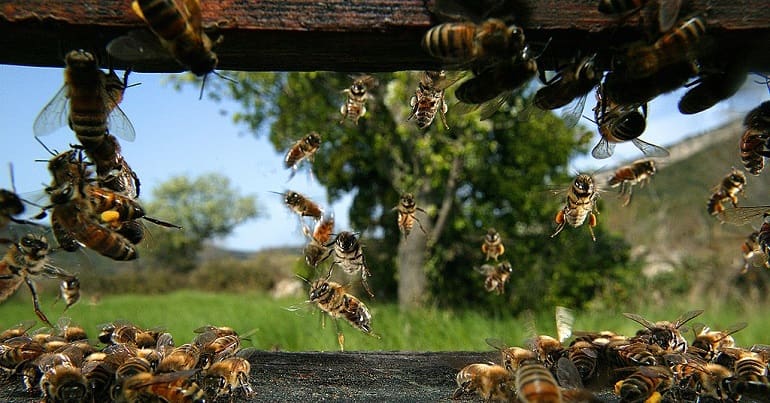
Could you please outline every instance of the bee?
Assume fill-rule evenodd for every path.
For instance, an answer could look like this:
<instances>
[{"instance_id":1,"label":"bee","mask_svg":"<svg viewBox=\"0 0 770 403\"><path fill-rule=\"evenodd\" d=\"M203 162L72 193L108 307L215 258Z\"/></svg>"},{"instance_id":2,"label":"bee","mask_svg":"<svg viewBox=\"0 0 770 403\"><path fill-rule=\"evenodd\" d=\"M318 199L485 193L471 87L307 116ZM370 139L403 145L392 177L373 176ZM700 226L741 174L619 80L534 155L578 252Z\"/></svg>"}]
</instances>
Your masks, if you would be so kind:
<instances>
[{"instance_id":1,"label":"bee","mask_svg":"<svg viewBox=\"0 0 770 403\"><path fill-rule=\"evenodd\" d=\"M316 220L322 219L323 211L320 206L305 196L295 191L286 191L283 195L285 204L294 212L298 214L300 218L305 217L311 217Z\"/></svg>"},{"instance_id":2,"label":"bee","mask_svg":"<svg viewBox=\"0 0 770 403\"><path fill-rule=\"evenodd\" d=\"M611 103L602 95L604 86L600 86L596 93L597 103L594 109L595 120L601 137L600 141L592 150L592 156L597 159L609 158L613 154L615 145L621 142L630 141L644 154L649 157L665 157L669 155L668 151L661 147L643 141L638 138L646 128L647 106L642 104L641 113L637 107L625 107Z\"/></svg>"},{"instance_id":3,"label":"bee","mask_svg":"<svg viewBox=\"0 0 770 403\"><path fill-rule=\"evenodd\" d=\"M500 19L491 18L477 24L473 22L450 22L437 25L428 30L423 37L421 43L422 48L431 56L451 64L464 64L475 63L480 66L484 61L505 59L517 55L525 47L525 37L522 29L515 25L508 25Z\"/></svg>"},{"instance_id":4,"label":"bee","mask_svg":"<svg viewBox=\"0 0 770 403\"><path fill-rule=\"evenodd\" d=\"M505 251L505 248L503 244L500 236L498 232L493 228L489 228L484 238L484 241L481 247L482 253L484 253L487 261L491 258L497 261L498 257L502 255Z\"/></svg>"},{"instance_id":5,"label":"bee","mask_svg":"<svg viewBox=\"0 0 770 403\"><path fill-rule=\"evenodd\" d=\"M187 343L174 348L165 356L162 358L155 372L160 373L191 370L197 367L200 357L200 348L198 345L191 343Z\"/></svg>"},{"instance_id":6,"label":"bee","mask_svg":"<svg viewBox=\"0 0 770 403\"><path fill-rule=\"evenodd\" d=\"M243 390L246 396L250 397L254 396L255 392L249 382L249 376L251 368L249 361L241 357L236 356L224 359L215 363L204 372L201 381L201 386L206 392L208 396L212 396L216 399L222 396L233 395L233 393L239 389Z\"/></svg>"},{"instance_id":7,"label":"bee","mask_svg":"<svg viewBox=\"0 0 770 403\"><path fill-rule=\"evenodd\" d=\"M83 148L89 158L94 164L96 168L97 178L97 182L99 186L121 193L130 198L134 199L138 197L140 193L140 181L137 175L129 165L121 153L121 148L116 137L110 134L106 134L101 142L98 146L88 149Z\"/></svg>"},{"instance_id":8,"label":"bee","mask_svg":"<svg viewBox=\"0 0 770 403\"><path fill-rule=\"evenodd\" d=\"M598 364L599 352L598 346L595 344L586 340L576 339L571 343L567 349L567 357L573 364L576 368L582 381L585 382L592 378L596 373Z\"/></svg>"},{"instance_id":9,"label":"bee","mask_svg":"<svg viewBox=\"0 0 770 403\"><path fill-rule=\"evenodd\" d=\"M32 319L23 321L18 324L0 332L0 343L4 342L15 337L26 336L28 331L35 326L36 322Z\"/></svg>"},{"instance_id":10,"label":"bee","mask_svg":"<svg viewBox=\"0 0 770 403\"><path fill-rule=\"evenodd\" d=\"M179 226L145 215L145 211L138 201L113 190L92 185L85 185L85 191L91 205L94 213L99 214L101 221L108 223L118 229L124 223L140 219L144 219L158 225L179 229L182 229Z\"/></svg>"},{"instance_id":11,"label":"bee","mask_svg":"<svg viewBox=\"0 0 770 403\"><path fill-rule=\"evenodd\" d=\"M620 396L622 402L643 402L660 401L661 392L664 392L673 386L673 375L670 369L665 366L642 366L626 378L616 383L614 389L616 395Z\"/></svg>"},{"instance_id":12,"label":"bee","mask_svg":"<svg viewBox=\"0 0 770 403\"><path fill-rule=\"evenodd\" d=\"M634 105L642 105L651 101L660 95L674 91L686 84L688 80L698 74L699 70L698 64L692 61L684 61L663 67L649 76L641 78L630 78L621 73L613 71L607 73L601 85L607 102L613 105L621 105L628 109Z\"/></svg>"},{"instance_id":13,"label":"bee","mask_svg":"<svg viewBox=\"0 0 770 403\"><path fill-rule=\"evenodd\" d=\"M683 95L678 104L679 111L683 114L695 114L708 109L720 102L731 97L738 91L745 81L747 77L747 69L743 63L738 61L733 57L725 57L722 68L718 68L718 71L704 75L697 81L696 85L691 88Z\"/></svg>"},{"instance_id":14,"label":"bee","mask_svg":"<svg viewBox=\"0 0 770 403\"><path fill-rule=\"evenodd\" d=\"M373 76L367 75L360 75L352 77L353 81L352 85L341 92L346 94L347 99L340 108L340 113L342 117L340 124L344 123L346 120L350 120L357 125L359 119L366 114L366 102L373 97L369 92L378 85L378 81Z\"/></svg>"},{"instance_id":15,"label":"bee","mask_svg":"<svg viewBox=\"0 0 770 403\"><path fill-rule=\"evenodd\" d=\"M652 176L656 173L655 161L650 159L644 159L635 161L630 164L619 167L608 181L609 187L620 187L620 195L624 197L623 206L627 206L631 200L631 195L633 187L637 184L643 186L650 181Z\"/></svg>"},{"instance_id":16,"label":"bee","mask_svg":"<svg viewBox=\"0 0 770 403\"><path fill-rule=\"evenodd\" d=\"M216 333L211 332L209 337L196 338L196 342L200 343L199 348L199 358L197 367L205 369L209 368L212 364L226 358L233 356L240 347L240 337L236 335L230 335L216 336Z\"/></svg>"},{"instance_id":17,"label":"bee","mask_svg":"<svg viewBox=\"0 0 770 403\"><path fill-rule=\"evenodd\" d=\"M316 151L320 148L321 141L321 137L317 132L312 132L293 144L287 153L284 160L284 164L287 169L291 168L292 172L289 179L293 177L296 172L298 166L301 161L306 159L311 162Z\"/></svg>"},{"instance_id":18,"label":"bee","mask_svg":"<svg viewBox=\"0 0 770 403\"><path fill-rule=\"evenodd\" d=\"M87 380L82 373L79 367L68 365L57 365L43 373L39 385L43 393L43 402L86 402L89 391L89 386Z\"/></svg>"},{"instance_id":19,"label":"bee","mask_svg":"<svg viewBox=\"0 0 770 403\"><path fill-rule=\"evenodd\" d=\"M417 210L427 215L425 210L417 206L414 197L412 193L405 193L400 196L399 205L392 209L398 211L398 227L403 234L406 239L410 233L416 221L423 234L427 234L427 233L419 220L415 215Z\"/></svg>"},{"instance_id":20,"label":"bee","mask_svg":"<svg viewBox=\"0 0 770 403\"><path fill-rule=\"evenodd\" d=\"M471 364L461 369L456 376L456 380L458 387L453 394L453 399L457 399L464 394L474 392L488 402L495 401L513 401L515 398L515 393L513 376L503 366L492 364L477 363Z\"/></svg>"},{"instance_id":21,"label":"bee","mask_svg":"<svg viewBox=\"0 0 770 403\"><path fill-rule=\"evenodd\" d=\"M171 373L155 374L147 372L139 373L127 378L113 390L113 399L117 402L157 401L200 403L206 403L205 391L194 381L193 376L197 371L191 370L189 371L180 371Z\"/></svg>"},{"instance_id":22,"label":"bee","mask_svg":"<svg viewBox=\"0 0 770 403\"><path fill-rule=\"evenodd\" d=\"M624 316L642 325L646 328L637 333L636 340L642 341L648 344L656 344L665 350L680 353L686 352L687 348L687 341L682 335L679 330L684 324L703 313L703 310L692 310L684 313L673 322L663 321L652 323L641 316L633 313L623 313Z\"/></svg>"},{"instance_id":23,"label":"bee","mask_svg":"<svg viewBox=\"0 0 770 403\"><path fill-rule=\"evenodd\" d=\"M35 278L42 277L65 279L73 276L60 268L49 263L49 254L50 250L47 238L43 235L27 234L17 242L13 242L0 262L0 301L7 299L21 286L22 282L26 283L32 295L34 310L37 316L49 326L54 327L41 310L35 285Z\"/></svg>"},{"instance_id":24,"label":"bee","mask_svg":"<svg viewBox=\"0 0 770 403\"><path fill-rule=\"evenodd\" d=\"M561 390L556 380L549 370L544 365L537 361L525 361L518 369L516 373L516 389L519 400L525 403L544 402L562 402Z\"/></svg>"},{"instance_id":25,"label":"bee","mask_svg":"<svg viewBox=\"0 0 770 403\"><path fill-rule=\"evenodd\" d=\"M619 64L615 67L629 78L634 79L646 77L655 73L665 66L692 59L696 56L700 40L705 36L706 26L703 19L696 16L683 21L679 26L668 31L654 43L650 45L640 43L630 46L619 60Z\"/></svg>"},{"instance_id":26,"label":"bee","mask_svg":"<svg viewBox=\"0 0 770 403\"><path fill-rule=\"evenodd\" d=\"M557 229L551 236L552 238L559 234L567 224L576 227L581 226L588 218L588 226L592 239L596 240L593 229L597 224L597 220L595 214L598 195L594 180L592 176L587 174L579 174L567 190L564 207L555 215L555 221L557 224Z\"/></svg>"},{"instance_id":27,"label":"bee","mask_svg":"<svg viewBox=\"0 0 770 403\"><path fill-rule=\"evenodd\" d=\"M456 74L452 79L445 70L439 71L424 71L421 76L415 95L410 98L410 105L413 109L407 120L415 119L417 127L423 130L427 129L432 123L437 114L441 120L445 129L449 129L446 119L446 114L448 107L445 101L445 88L457 81L462 76Z\"/></svg>"},{"instance_id":28,"label":"bee","mask_svg":"<svg viewBox=\"0 0 770 403\"><path fill-rule=\"evenodd\" d=\"M332 251L327 245L330 243L334 228L334 218L333 214L324 214L321 220L317 221L312 232L307 226L303 226L303 231L310 239L304 250L305 259L308 265L315 268L323 261L331 255Z\"/></svg>"},{"instance_id":29,"label":"bee","mask_svg":"<svg viewBox=\"0 0 770 403\"><path fill-rule=\"evenodd\" d=\"M34 340L28 336L18 336L4 341L0 346L0 368L15 371L21 364L35 360L45 352L44 346L39 342Z\"/></svg>"},{"instance_id":30,"label":"bee","mask_svg":"<svg viewBox=\"0 0 770 403\"><path fill-rule=\"evenodd\" d=\"M511 347L507 345L501 340L494 338L487 338L485 340L488 345L500 351L503 365L511 374L515 374L520 365L524 362L530 360L539 360L536 352L532 350L519 347Z\"/></svg>"},{"instance_id":31,"label":"bee","mask_svg":"<svg viewBox=\"0 0 770 403\"><path fill-rule=\"evenodd\" d=\"M102 325L100 333L98 337L99 341L106 344L124 344L129 343L140 348L149 347L155 347L158 343L158 339L162 333L157 330L145 330L125 320L119 320L108 324Z\"/></svg>"},{"instance_id":32,"label":"bee","mask_svg":"<svg viewBox=\"0 0 770 403\"><path fill-rule=\"evenodd\" d=\"M562 343L572 335L572 326L574 322L574 314L570 309L560 306L555 306L555 321L557 333L557 338L547 335L537 333L534 317L531 311L526 312L526 323L527 332L531 337L527 343L531 350L537 353L537 360L549 367L554 367L558 360L567 353Z\"/></svg>"},{"instance_id":33,"label":"bee","mask_svg":"<svg viewBox=\"0 0 770 403\"><path fill-rule=\"evenodd\" d=\"M181 65L199 77L212 73L218 64L218 56L211 50L218 42L212 41L202 28L200 0L185 0L181 3L175 0L134 0L131 5L135 14L145 21L154 35L147 35L146 31L132 31L128 35L117 38L110 42L107 47L108 53L118 59L129 61L142 61L173 58Z\"/></svg>"},{"instance_id":34,"label":"bee","mask_svg":"<svg viewBox=\"0 0 770 403\"><path fill-rule=\"evenodd\" d=\"M136 134L131 123L118 105L122 98L126 84L112 71L106 74L100 70L95 57L91 53L81 50L74 50L65 55L65 83L52 99L40 112L33 125L33 131L36 137L46 136L62 126L69 125L87 153L99 147L108 133L117 135L126 140L133 141Z\"/></svg>"},{"instance_id":35,"label":"bee","mask_svg":"<svg viewBox=\"0 0 770 403\"><path fill-rule=\"evenodd\" d=\"M21 214L25 211L25 207L20 197L14 192L4 189L0 189L0 228L4 228L11 222L22 224L31 224L30 222L16 218L14 217Z\"/></svg>"},{"instance_id":36,"label":"bee","mask_svg":"<svg viewBox=\"0 0 770 403\"><path fill-rule=\"evenodd\" d=\"M376 337L371 328L371 315L369 310L363 302L348 292L345 286L327 279L319 279L314 281L311 285L309 293L309 301L316 304L320 309L328 314L335 319L335 325L337 324L336 319L341 318L345 320L352 326L362 332ZM344 335L337 325L340 352L344 350Z\"/></svg>"},{"instance_id":37,"label":"bee","mask_svg":"<svg viewBox=\"0 0 770 403\"><path fill-rule=\"evenodd\" d=\"M60 284L60 298L63 299L66 305L64 310L66 311L69 307L73 305L79 300L80 296L80 282L76 275L71 277L63 279Z\"/></svg>"},{"instance_id":38,"label":"bee","mask_svg":"<svg viewBox=\"0 0 770 403\"><path fill-rule=\"evenodd\" d=\"M374 296L368 284L367 279L371 274L366 265L363 249L358 239L354 233L347 231L341 231L331 243L327 244L327 246L333 245L334 259L330 267L327 277L330 277L335 264L339 265L346 274L353 275L361 271L362 283L363 287L372 298Z\"/></svg>"},{"instance_id":39,"label":"bee","mask_svg":"<svg viewBox=\"0 0 770 403\"><path fill-rule=\"evenodd\" d=\"M746 239L746 241L741 245L741 249L744 255L744 264L741 273L745 273L752 267L759 267L763 266L770 269L770 265L767 254L763 251L763 247L759 242L759 231L753 231Z\"/></svg>"},{"instance_id":40,"label":"bee","mask_svg":"<svg viewBox=\"0 0 770 403\"><path fill-rule=\"evenodd\" d=\"M708 212L712 215L717 216L721 214L726 210L723 205L723 201L730 200L733 206L737 208L738 202L738 194L743 194L747 178L743 172L733 168L731 172L723 178L719 185L713 187L713 193L708 202L707 207Z\"/></svg>"},{"instance_id":41,"label":"bee","mask_svg":"<svg viewBox=\"0 0 770 403\"><path fill-rule=\"evenodd\" d=\"M703 358L710 362L718 352L726 348L730 348L735 347L735 340L731 335L747 327L747 322L741 322L733 325L724 330L718 331L712 331L708 326L699 326L693 328L696 334L691 346L697 348L697 353L703 352Z\"/></svg>"},{"instance_id":42,"label":"bee","mask_svg":"<svg viewBox=\"0 0 770 403\"><path fill-rule=\"evenodd\" d=\"M599 83L603 75L603 71L596 64L596 53L582 58L582 59L563 68L551 81L546 82L546 86L537 91L533 99L533 104L542 110L551 110L570 105L568 111L564 114L566 127L574 127L582 115L588 93Z\"/></svg>"},{"instance_id":43,"label":"bee","mask_svg":"<svg viewBox=\"0 0 770 403\"><path fill-rule=\"evenodd\" d=\"M682 1L680 0L659 0L657 5L658 9L657 11L658 25L660 32L665 32L672 28L678 16ZM615 15L620 14L626 14L640 9L648 3L648 0L600 0L598 4L598 11L607 14Z\"/></svg>"},{"instance_id":44,"label":"bee","mask_svg":"<svg viewBox=\"0 0 770 403\"><path fill-rule=\"evenodd\" d=\"M508 261L503 261L496 265L486 264L482 265L480 268L476 268L477 271L486 276L484 286L487 292L494 292L498 295L502 295L504 292L505 285L509 279L513 269L511 265Z\"/></svg>"},{"instance_id":45,"label":"bee","mask_svg":"<svg viewBox=\"0 0 770 403\"><path fill-rule=\"evenodd\" d=\"M764 167L764 157L770 157L770 152L767 141L770 136L770 101L766 101L749 112L744 119L744 124L745 130L740 141L740 156L746 170L754 175L758 175Z\"/></svg>"}]
</instances>

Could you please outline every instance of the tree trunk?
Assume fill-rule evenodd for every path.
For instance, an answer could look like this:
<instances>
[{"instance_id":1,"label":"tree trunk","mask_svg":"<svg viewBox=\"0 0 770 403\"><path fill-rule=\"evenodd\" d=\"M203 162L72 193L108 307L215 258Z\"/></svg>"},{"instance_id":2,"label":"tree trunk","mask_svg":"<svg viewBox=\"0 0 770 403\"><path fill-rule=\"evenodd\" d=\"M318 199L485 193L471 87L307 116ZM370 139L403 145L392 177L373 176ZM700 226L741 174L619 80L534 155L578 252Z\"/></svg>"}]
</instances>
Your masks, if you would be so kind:
<instances>
[{"instance_id":1,"label":"tree trunk","mask_svg":"<svg viewBox=\"0 0 770 403\"><path fill-rule=\"evenodd\" d=\"M427 244L427 236L420 230L419 225L415 222L415 226L407 238L402 235L398 246L397 257L398 279L398 296L399 306L402 310L422 306L425 301L425 290L427 282L426 274L424 268ZM427 218L421 218L421 221L427 232L429 230L428 225Z\"/></svg>"}]
</instances>

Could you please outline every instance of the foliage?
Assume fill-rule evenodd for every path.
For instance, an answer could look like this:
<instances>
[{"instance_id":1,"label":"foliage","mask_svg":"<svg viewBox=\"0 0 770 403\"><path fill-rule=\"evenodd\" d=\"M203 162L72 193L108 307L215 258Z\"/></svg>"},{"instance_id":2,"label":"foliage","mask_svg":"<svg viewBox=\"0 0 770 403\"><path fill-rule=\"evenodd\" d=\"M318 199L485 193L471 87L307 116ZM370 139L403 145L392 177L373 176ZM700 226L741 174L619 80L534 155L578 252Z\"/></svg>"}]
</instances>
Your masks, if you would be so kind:
<instances>
[{"instance_id":1,"label":"foliage","mask_svg":"<svg viewBox=\"0 0 770 403\"><path fill-rule=\"evenodd\" d=\"M232 232L236 226L245 221L257 217L256 200L254 196L241 196L236 189L232 187L228 178L219 174L211 173L192 179L182 176L173 177L154 189L152 201L145 205L148 214L181 226L181 230L168 229L162 235L154 237L151 252L151 260L174 269L182 271L190 271L195 267L198 252L206 241L226 236Z\"/></svg>"}]
</instances>

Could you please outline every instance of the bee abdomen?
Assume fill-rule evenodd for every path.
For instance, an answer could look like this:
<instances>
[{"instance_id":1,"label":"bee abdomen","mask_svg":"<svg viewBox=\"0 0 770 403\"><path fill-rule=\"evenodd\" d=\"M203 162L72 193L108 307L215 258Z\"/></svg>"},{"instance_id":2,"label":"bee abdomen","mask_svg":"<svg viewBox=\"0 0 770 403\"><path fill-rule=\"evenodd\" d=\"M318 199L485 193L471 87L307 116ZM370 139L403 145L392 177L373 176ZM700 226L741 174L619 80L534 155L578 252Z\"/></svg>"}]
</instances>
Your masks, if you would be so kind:
<instances>
[{"instance_id":1,"label":"bee abdomen","mask_svg":"<svg viewBox=\"0 0 770 403\"><path fill-rule=\"evenodd\" d=\"M137 0L138 3L148 23L157 34L167 41L173 40L183 33L188 29L186 20L175 5L172 0Z\"/></svg>"},{"instance_id":2,"label":"bee abdomen","mask_svg":"<svg viewBox=\"0 0 770 403\"><path fill-rule=\"evenodd\" d=\"M476 28L475 24L471 23L445 23L431 28L424 36L422 42L423 49L431 56L450 61L461 61L470 59L474 56L475 50L473 45Z\"/></svg>"}]
</instances>

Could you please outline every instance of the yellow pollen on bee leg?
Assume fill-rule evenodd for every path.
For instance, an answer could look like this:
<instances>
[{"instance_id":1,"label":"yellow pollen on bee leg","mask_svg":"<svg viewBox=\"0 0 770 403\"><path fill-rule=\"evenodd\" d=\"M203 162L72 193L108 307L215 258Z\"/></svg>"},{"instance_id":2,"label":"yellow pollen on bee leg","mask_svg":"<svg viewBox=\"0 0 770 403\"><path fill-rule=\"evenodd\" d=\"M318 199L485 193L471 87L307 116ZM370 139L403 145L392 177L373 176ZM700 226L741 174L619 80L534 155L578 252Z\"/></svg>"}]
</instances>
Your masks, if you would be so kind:
<instances>
[{"instance_id":1,"label":"yellow pollen on bee leg","mask_svg":"<svg viewBox=\"0 0 770 403\"><path fill-rule=\"evenodd\" d=\"M103 222L113 222L117 221L120 217L119 213L113 210L109 210L107 211L102 212L100 217Z\"/></svg>"},{"instance_id":2,"label":"yellow pollen on bee leg","mask_svg":"<svg viewBox=\"0 0 770 403\"><path fill-rule=\"evenodd\" d=\"M564 222L564 212L563 210L559 210L556 215L555 218L555 222L558 224L560 224Z\"/></svg>"}]
</instances>

